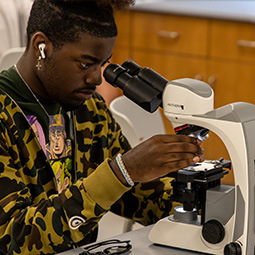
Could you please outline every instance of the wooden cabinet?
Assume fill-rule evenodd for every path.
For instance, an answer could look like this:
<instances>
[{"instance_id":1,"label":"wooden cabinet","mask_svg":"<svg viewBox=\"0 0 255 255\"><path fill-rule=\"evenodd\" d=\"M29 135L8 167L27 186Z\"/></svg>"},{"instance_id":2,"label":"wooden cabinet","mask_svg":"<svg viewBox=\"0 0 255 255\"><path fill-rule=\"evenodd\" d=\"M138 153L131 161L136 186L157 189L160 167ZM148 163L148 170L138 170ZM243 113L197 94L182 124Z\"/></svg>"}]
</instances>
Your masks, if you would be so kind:
<instances>
[{"instance_id":1,"label":"wooden cabinet","mask_svg":"<svg viewBox=\"0 0 255 255\"><path fill-rule=\"evenodd\" d=\"M131 58L143 67L147 66L155 70L168 79L171 80L178 78L187 77L193 78L197 77L201 78L205 73L205 59L207 52L207 21L188 17L182 17L182 23L178 16L173 16L162 14L132 12L131 15L132 38L131 43Z\"/></svg>"},{"instance_id":2,"label":"wooden cabinet","mask_svg":"<svg viewBox=\"0 0 255 255\"><path fill-rule=\"evenodd\" d=\"M191 55L191 54L204 56L206 54L207 40L207 21L188 17L183 17L180 23L180 16L172 16L164 14L133 12L131 17L132 35L132 39L131 44L134 50L140 48L150 50L155 50L161 52L172 52Z\"/></svg>"},{"instance_id":3,"label":"wooden cabinet","mask_svg":"<svg viewBox=\"0 0 255 255\"><path fill-rule=\"evenodd\" d=\"M242 22L204 18L136 11L134 10L127 14L128 18L123 15L117 16L117 23L120 31L129 23L128 39L120 38L122 45L117 44L115 50L116 55L123 47L125 41L125 46L126 52L121 52L116 59L131 59L143 67L150 67L169 80L180 78L194 78L202 80L211 85L214 90L215 96L215 108L234 102L241 101L255 103L255 28L255 24ZM229 160L229 156L222 141L215 134L211 133L210 138L202 144L205 150L206 158L215 159L222 157ZM233 183L233 175L229 174L224 179L224 183ZM172 133L173 131L169 122L165 118L166 128L168 133Z\"/></svg>"},{"instance_id":4,"label":"wooden cabinet","mask_svg":"<svg viewBox=\"0 0 255 255\"><path fill-rule=\"evenodd\" d=\"M209 55L213 58L218 58L227 60L240 61L252 61L254 64L255 58L255 24L251 23L217 20L210 20L210 30L208 35L210 44L209 51Z\"/></svg>"},{"instance_id":5,"label":"wooden cabinet","mask_svg":"<svg viewBox=\"0 0 255 255\"><path fill-rule=\"evenodd\" d=\"M208 69L212 75L215 78L213 87L215 95L215 108L231 103L236 102L244 102L255 103L255 85L254 87L255 79L255 64L251 64L243 63L239 61L234 62L230 61L216 60L212 60L207 62Z\"/></svg>"},{"instance_id":6,"label":"wooden cabinet","mask_svg":"<svg viewBox=\"0 0 255 255\"><path fill-rule=\"evenodd\" d=\"M211 74L215 78L214 81L213 88L215 92L215 106L218 107L230 103L238 101L244 101L252 103L255 103L254 91L255 69L255 32L255 24L246 23L229 21L212 20L210 24L210 34L209 32L210 43L208 59L207 72Z\"/></svg>"}]
</instances>

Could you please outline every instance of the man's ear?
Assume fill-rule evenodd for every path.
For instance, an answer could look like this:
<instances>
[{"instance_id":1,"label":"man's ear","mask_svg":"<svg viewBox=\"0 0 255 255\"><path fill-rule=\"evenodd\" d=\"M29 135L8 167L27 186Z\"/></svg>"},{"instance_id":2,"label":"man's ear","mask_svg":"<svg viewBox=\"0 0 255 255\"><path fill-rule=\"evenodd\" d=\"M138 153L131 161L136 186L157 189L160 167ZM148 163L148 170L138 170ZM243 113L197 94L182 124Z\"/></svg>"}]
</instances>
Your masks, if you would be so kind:
<instances>
[{"instance_id":1,"label":"man's ear","mask_svg":"<svg viewBox=\"0 0 255 255\"><path fill-rule=\"evenodd\" d=\"M46 35L42 32L37 32L32 36L31 41L31 45L37 60L39 57L39 56L43 59L44 59L51 55L52 49L52 44Z\"/></svg>"}]
</instances>

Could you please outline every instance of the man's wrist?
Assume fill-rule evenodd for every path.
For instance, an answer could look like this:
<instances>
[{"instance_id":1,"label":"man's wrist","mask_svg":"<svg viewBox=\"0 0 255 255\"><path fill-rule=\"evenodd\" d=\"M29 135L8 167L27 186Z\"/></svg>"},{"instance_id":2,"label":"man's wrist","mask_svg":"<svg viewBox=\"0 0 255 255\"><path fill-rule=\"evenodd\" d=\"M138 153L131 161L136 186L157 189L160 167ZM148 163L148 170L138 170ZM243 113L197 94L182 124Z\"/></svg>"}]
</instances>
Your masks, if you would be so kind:
<instances>
[{"instance_id":1,"label":"man's wrist","mask_svg":"<svg viewBox=\"0 0 255 255\"><path fill-rule=\"evenodd\" d=\"M115 159L119 168L119 169L124 177L126 181L129 186L134 186L134 183L131 177L130 176L130 175L125 166L124 162L122 158L122 155L119 153L116 157L116 159Z\"/></svg>"},{"instance_id":2,"label":"man's wrist","mask_svg":"<svg viewBox=\"0 0 255 255\"><path fill-rule=\"evenodd\" d=\"M110 162L110 166L112 170L121 183L125 185L126 186L128 185L126 180L120 171L117 163L115 159Z\"/></svg>"}]
</instances>

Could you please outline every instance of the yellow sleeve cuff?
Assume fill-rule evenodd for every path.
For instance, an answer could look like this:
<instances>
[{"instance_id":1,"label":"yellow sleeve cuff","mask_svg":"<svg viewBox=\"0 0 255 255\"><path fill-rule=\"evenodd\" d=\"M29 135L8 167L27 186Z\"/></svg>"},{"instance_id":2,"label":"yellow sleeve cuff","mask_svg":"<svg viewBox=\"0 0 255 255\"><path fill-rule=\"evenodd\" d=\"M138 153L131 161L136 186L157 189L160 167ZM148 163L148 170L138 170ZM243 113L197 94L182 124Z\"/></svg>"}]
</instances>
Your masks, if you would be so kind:
<instances>
[{"instance_id":1,"label":"yellow sleeve cuff","mask_svg":"<svg viewBox=\"0 0 255 255\"><path fill-rule=\"evenodd\" d=\"M83 182L86 190L92 199L103 208L108 211L112 205L126 192L131 189L121 183L112 170L109 164L109 158L102 163L98 166L96 170L86 178L84 178Z\"/></svg>"}]
</instances>

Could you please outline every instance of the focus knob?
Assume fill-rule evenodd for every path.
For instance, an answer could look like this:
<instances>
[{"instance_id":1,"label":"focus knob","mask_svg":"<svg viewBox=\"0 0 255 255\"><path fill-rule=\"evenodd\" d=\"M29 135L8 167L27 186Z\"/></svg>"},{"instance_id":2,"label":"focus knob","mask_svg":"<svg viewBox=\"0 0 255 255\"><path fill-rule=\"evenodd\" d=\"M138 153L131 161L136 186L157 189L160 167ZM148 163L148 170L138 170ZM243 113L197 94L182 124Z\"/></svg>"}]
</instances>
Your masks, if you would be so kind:
<instances>
[{"instance_id":1,"label":"focus knob","mask_svg":"<svg viewBox=\"0 0 255 255\"><path fill-rule=\"evenodd\" d=\"M202 235L204 239L208 242L212 244L216 244L221 242L224 239L225 235L225 231L223 226L219 221L215 220L208 220L203 226L202 231Z\"/></svg>"},{"instance_id":2,"label":"focus knob","mask_svg":"<svg viewBox=\"0 0 255 255\"><path fill-rule=\"evenodd\" d=\"M235 242L230 242L232 243L227 244L224 249L224 255L241 255L241 248L239 244Z\"/></svg>"}]
</instances>

